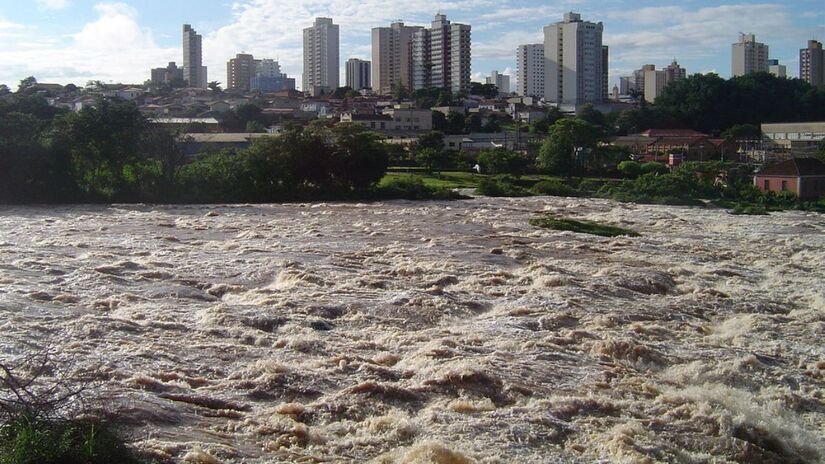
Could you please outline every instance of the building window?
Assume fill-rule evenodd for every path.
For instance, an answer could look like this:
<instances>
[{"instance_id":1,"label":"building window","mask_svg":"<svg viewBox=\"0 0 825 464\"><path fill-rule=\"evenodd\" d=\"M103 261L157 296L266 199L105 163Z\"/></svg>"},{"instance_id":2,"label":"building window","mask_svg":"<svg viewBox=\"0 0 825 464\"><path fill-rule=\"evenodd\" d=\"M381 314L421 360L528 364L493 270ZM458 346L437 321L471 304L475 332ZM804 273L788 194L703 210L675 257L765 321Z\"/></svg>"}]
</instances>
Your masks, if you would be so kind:
<instances>
[{"instance_id":1,"label":"building window","mask_svg":"<svg viewBox=\"0 0 825 464\"><path fill-rule=\"evenodd\" d=\"M781 183L781 190L783 191L787 191L788 189L788 182L784 180Z\"/></svg>"},{"instance_id":2,"label":"building window","mask_svg":"<svg viewBox=\"0 0 825 464\"><path fill-rule=\"evenodd\" d=\"M765 191L769 191L770 189L770 180L766 180L768 179L764 180L764 189Z\"/></svg>"}]
</instances>

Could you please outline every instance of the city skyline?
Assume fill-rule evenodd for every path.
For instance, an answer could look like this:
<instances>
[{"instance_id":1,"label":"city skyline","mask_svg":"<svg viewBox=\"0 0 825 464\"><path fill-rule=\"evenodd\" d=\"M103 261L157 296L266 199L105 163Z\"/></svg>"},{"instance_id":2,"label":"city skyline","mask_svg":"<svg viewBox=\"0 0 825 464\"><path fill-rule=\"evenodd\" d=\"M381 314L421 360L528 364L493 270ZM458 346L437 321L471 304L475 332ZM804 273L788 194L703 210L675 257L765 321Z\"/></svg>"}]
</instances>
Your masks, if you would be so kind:
<instances>
[{"instance_id":1,"label":"city skyline","mask_svg":"<svg viewBox=\"0 0 825 464\"><path fill-rule=\"evenodd\" d=\"M341 38L339 75L342 83L347 58L371 59L371 30L401 19L408 25L428 25L436 12L443 12L453 21L473 26L472 63L473 80L482 82L495 69L514 77L517 45L542 42L542 28L558 20L565 11L576 11L589 20L604 23L604 43L610 46L609 88L623 76L650 62L662 67L676 58L691 72L715 72L726 78L730 76L731 45L737 41L739 32L751 33L770 46L770 57L787 66L789 78L799 76L799 51L810 39L825 40L825 13L814 11L815 2L804 0L783 4L744 2L716 5L701 0L687 6L663 5L647 1L633 3L640 8L628 9L629 2L614 0L604 4L591 1L565 2L548 6L530 1L465 0L450 2L415 1L398 7L369 0L346 6L336 2L292 2L288 5L272 0L242 1L230 5L182 0L166 6L164 12L152 12L157 9L147 0L112 3L77 0L39 0L34 7L22 8L4 0L0 2L0 34L10 46L0 52L4 65L0 73L0 82L15 88L20 79L34 74L41 82L85 84L88 79L108 82L141 83L149 78L149 70L174 61L181 65L180 26L187 22L203 36L203 63L212 70L209 80L224 81L226 61L242 52L278 59L286 73L300 81L302 76L302 29L311 25L317 16L331 17L340 27Z\"/></svg>"}]
</instances>

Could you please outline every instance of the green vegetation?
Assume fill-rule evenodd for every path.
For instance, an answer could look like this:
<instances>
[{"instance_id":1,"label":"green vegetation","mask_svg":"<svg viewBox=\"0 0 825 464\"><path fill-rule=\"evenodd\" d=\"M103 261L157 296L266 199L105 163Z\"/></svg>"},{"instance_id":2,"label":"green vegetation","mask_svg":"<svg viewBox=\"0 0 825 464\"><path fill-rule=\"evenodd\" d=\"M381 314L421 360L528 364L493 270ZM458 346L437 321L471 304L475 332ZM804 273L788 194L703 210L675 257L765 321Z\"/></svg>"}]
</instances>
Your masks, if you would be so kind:
<instances>
[{"instance_id":1,"label":"green vegetation","mask_svg":"<svg viewBox=\"0 0 825 464\"><path fill-rule=\"evenodd\" d=\"M558 218L549 216L533 218L528 222L533 226L558 230L575 232L608 237L623 236L639 236L639 234L631 230L609 225L601 224L589 221L581 221L564 218Z\"/></svg>"},{"instance_id":2,"label":"green vegetation","mask_svg":"<svg viewBox=\"0 0 825 464\"><path fill-rule=\"evenodd\" d=\"M466 198L450 188L439 186L427 185L420 176L406 175L387 177L380 182L376 191L376 197L383 199L431 200L453 200Z\"/></svg>"},{"instance_id":3,"label":"green vegetation","mask_svg":"<svg viewBox=\"0 0 825 464\"><path fill-rule=\"evenodd\" d=\"M138 463L112 425L92 421L72 420L51 420L22 417L14 421L7 422L0 426L0 461L4 464L59 464Z\"/></svg>"},{"instance_id":4,"label":"green vegetation","mask_svg":"<svg viewBox=\"0 0 825 464\"><path fill-rule=\"evenodd\" d=\"M513 180L505 176L493 178L485 177L480 181L476 190L477 194L493 197L524 197L533 195L530 191L514 183Z\"/></svg>"},{"instance_id":5,"label":"green vegetation","mask_svg":"<svg viewBox=\"0 0 825 464\"><path fill-rule=\"evenodd\" d=\"M570 197L582 196L580 191L558 180L552 179L554 180L546 180L536 183L531 190L535 195L561 196Z\"/></svg>"},{"instance_id":6,"label":"green vegetation","mask_svg":"<svg viewBox=\"0 0 825 464\"><path fill-rule=\"evenodd\" d=\"M79 409L78 405L89 405L88 391L81 387L72 386L78 382L53 377L59 371L46 352L21 360L14 366L0 363L0 464L75 464L138 463L113 424L94 419L88 410Z\"/></svg>"}]
</instances>

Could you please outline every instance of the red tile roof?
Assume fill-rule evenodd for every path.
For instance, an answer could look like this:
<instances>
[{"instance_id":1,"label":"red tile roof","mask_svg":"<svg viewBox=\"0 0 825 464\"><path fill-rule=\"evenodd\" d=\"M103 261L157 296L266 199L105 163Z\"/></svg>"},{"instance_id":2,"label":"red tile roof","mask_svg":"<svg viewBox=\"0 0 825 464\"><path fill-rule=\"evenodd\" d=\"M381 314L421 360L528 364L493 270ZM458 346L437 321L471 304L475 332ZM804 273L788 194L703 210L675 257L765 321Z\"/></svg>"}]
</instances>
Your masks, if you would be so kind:
<instances>
[{"instance_id":1,"label":"red tile roof","mask_svg":"<svg viewBox=\"0 0 825 464\"><path fill-rule=\"evenodd\" d=\"M786 176L790 177L809 176L825 176L825 163L815 158L794 158L766 167L756 174L758 176Z\"/></svg>"}]
</instances>

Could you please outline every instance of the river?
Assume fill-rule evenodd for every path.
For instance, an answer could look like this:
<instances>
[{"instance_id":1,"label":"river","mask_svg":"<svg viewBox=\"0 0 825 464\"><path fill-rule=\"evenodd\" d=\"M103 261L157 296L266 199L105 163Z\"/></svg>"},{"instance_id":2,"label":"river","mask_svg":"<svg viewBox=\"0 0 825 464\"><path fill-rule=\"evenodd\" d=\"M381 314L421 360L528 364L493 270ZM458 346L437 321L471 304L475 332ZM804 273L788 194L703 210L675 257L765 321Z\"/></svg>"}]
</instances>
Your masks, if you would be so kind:
<instances>
[{"instance_id":1,"label":"river","mask_svg":"<svg viewBox=\"0 0 825 464\"><path fill-rule=\"evenodd\" d=\"M128 206L0 207L0 359L7 362L47 349L59 363L53 374L94 385L102 406L120 415L131 444L145 456L163 462L402 462L406 463L669 462L821 462L825 441L825 215L789 211L765 216L736 216L714 209L623 204L602 200L545 197L522 199L481 198L456 202L205 206ZM641 237L608 238L539 229L528 224L529 218L548 213L610 223L638 231Z\"/></svg>"}]
</instances>

